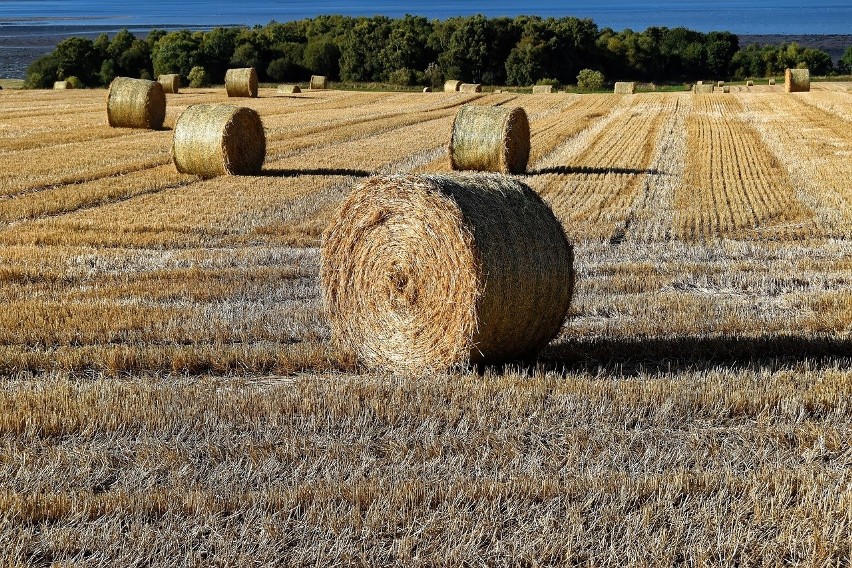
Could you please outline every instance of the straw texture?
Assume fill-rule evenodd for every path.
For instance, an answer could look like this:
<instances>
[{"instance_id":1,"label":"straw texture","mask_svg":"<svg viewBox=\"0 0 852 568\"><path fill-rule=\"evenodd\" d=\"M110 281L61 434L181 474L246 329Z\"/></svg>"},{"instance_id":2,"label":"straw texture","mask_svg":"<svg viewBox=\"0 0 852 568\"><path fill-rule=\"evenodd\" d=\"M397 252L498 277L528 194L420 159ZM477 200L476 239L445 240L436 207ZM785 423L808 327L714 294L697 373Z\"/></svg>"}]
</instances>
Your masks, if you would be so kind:
<instances>
[{"instance_id":1,"label":"straw texture","mask_svg":"<svg viewBox=\"0 0 852 568\"><path fill-rule=\"evenodd\" d=\"M623 82L619 81L614 83L614 94L635 94L635 82Z\"/></svg>"},{"instance_id":2,"label":"straw texture","mask_svg":"<svg viewBox=\"0 0 852 568\"><path fill-rule=\"evenodd\" d=\"M553 85L534 85L532 88L532 94L548 94L553 92Z\"/></svg>"},{"instance_id":3,"label":"straw texture","mask_svg":"<svg viewBox=\"0 0 852 568\"><path fill-rule=\"evenodd\" d=\"M64 80L59 81L55 81L52 89L58 90L73 89L73 85L70 81Z\"/></svg>"},{"instance_id":4,"label":"straw texture","mask_svg":"<svg viewBox=\"0 0 852 568\"><path fill-rule=\"evenodd\" d=\"M324 89L328 89L328 79L326 76L312 75L310 80L309 89L316 89L320 90Z\"/></svg>"},{"instance_id":5,"label":"straw texture","mask_svg":"<svg viewBox=\"0 0 852 568\"><path fill-rule=\"evenodd\" d=\"M482 91L481 84L473 84L463 83L459 85L458 91L468 93L478 93Z\"/></svg>"},{"instance_id":6,"label":"straw texture","mask_svg":"<svg viewBox=\"0 0 852 568\"><path fill-rule=\"evenodd\" d=\"M694 94L712 94L714 91L714 86L711 84L696 84L693 90Z\"/></svg>"},{"instance_id":7,"label":"straw texture","mask_svg":"<svg viewBox=\"0 0 852 568\"><path fill-rule=\"evenodd\" d=\"M454 92L459 91L459 87L461 86L462 82L457 80L446 80L444 86L444 92Z\"/></svg>"},{"instance_id":8,"label":"straw texture","mask_svg":"<svg viewBox=\"0 0 852 568\"><path fill-rule=\"evenodd\" d=\"M117 77L112 82L109 88L107 99L107 112L109 126L116 127L158 129L162 128L166 112L166 99L164 90L160 82L122 77Z\"/></svg>"},{"instance_id":9,"label":"straw texture","mask_svg":"<svg viewBox=\"0 0 852 568\"><path fill-rule=\"evenodd\" d=\"M725 86L725 81L721 81L721 80L717 82L717 87L719 87L721 88Z\"/></svg>"},{"instance_id":10,"label":"straw texture","mask_svg":"<svg viewBox=\"0 0 852 568\"><path fill-rule=\"evenodd\" d=\"M159 76L157 81L162 85L165 92L174 94L179 93L180 85L180 74L164 74Z\"/></svg>"},{"instance_id":11,"label":"straw texture","mask_svg":"<svg viewBox=\"0 0 852 568\"><path fill-rule=\"evenodd\" d=\"M257 97L258 91L258 83L257 74L255 68L250 67L248 68L241 68L227 69L225 77L225 84L228 97L246 97L253 98Z\"/></svg>"},{"instance_id":12,"label":"straw texture","mask_svg":"<svg viewBox=\"0 0 852 568\"><path fill-rule=\"evenodd\" d=\"M530 129L527 115L523 108L494 107L467 105L461 107L457 112L452 129L449 151L452 170L471 170L518 174L525 172L530 151Z\"/></svg>"},{"instance_id":13,"label":"straw texture","mask_svg":"<svg viewBox=\"0 0 852 568\"><path fill-rule=\"evenodd\" d=\"M188 107L178 119L175 128L172 152L173 160L178 171L208 177L223 175L248 175L257 173L261 169L265 156L265 135L260 116L252 109L223 104L201 104Z\"/></svg>"},{"instance_id":14,"label":"straw texture","mask_svg":"<svg viewBox=\"0 0 852 568\"><path fill-rule=\"evenodd\" d=\"M750 87L754 86L754 82L752 80L748 80L746 83L747 88L748 87Z\"/></svg>"},{"instance_id":15,"label":"straw texture","mask_svg":"<svg viewBox=\"0 0 852 568\"><path fill-rule=\"evenodd\" d=\"M419 373L473 363L494 363L530 357L557 335L568 310L573 288L572 249L552 211L533 190L513 178L494 174L457 174L373 177L367 180L348 195L323 236L320 275L324 302L335 340L345 352L354 353L365 366L402 373Z\"/></svg>"},{"instance_id":16,"label":"straw texture","mask_svg":"<svg viewBox=\"0 0 852 568\"><path fill-rule=\"evenodd\" d=\"M297 85L282 84L277 87L277 94L286 94L301 93L301 88Z\"/></svg>"},{"instance_id":17,"label":"straw texture","mask_svg":"<svg viewBox=\"0 0 852 568\"><path fill-rule=\"evenodd\" d=\"M776 82L774 78L772 78L768 80L768 84L771 86L773 86L777 83Z\"/></svg>"},{"instance_id":18,"label":"straw texture","mask_svg":"<svg viewBox=\"0 0 852 568\"><path fill-rule=\"evenodd\" d=\"M791 69L789 68L785 70L785 92L791 93L796 92L810 92L810 78L808 69Z\"/></svg>"},{"instance_id":19,"label":"straw texture","mask_svg":"<svg viewBox=\"0 0 852 568\"><path fill-rule=\"evenodd\" d=\"M723 93L730 93L730 86L723 86Z\"/></svg>"}]
</instances>

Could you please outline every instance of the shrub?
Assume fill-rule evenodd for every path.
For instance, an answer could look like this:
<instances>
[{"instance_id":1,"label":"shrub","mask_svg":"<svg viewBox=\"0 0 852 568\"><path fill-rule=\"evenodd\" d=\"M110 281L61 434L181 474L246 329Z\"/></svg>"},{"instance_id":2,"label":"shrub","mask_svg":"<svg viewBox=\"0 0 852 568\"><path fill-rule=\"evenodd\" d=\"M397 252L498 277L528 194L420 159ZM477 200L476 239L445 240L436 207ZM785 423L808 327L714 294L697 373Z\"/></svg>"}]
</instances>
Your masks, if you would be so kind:
<instances>
[{"instance_id":1,"label":"shrub","mask_svg":"<svg viewBox=\"0 0 852 568\"><path fill-rule=\"evenodd\" d=\"M209 80L205 68L202 66L194 66L188 74L189 86L195 88L209 86Z\"/></svg>"},{"instance_id":2,"label":"shrub","mask_svg":"<svg viewBox=\"0 0 852 568\"><path fill-rule=\"evenodd\" d=\"M577 87L583 90L592 91L602 90L605 82L605 77L602 72L590 69L582 69L577 76Z\"/></svg>"}]
</instances>

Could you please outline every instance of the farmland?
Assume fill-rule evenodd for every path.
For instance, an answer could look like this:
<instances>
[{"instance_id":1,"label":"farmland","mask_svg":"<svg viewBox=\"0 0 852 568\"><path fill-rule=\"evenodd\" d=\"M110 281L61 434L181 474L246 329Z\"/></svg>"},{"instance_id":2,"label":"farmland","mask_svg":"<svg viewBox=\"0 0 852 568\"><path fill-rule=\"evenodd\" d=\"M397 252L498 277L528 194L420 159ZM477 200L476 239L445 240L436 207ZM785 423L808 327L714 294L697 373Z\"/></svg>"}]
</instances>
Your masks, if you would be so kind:
<instances>
[{"instance_id":1,"label":"farmland","mask_svg":"<svg viewBox=\"0 0 852 568\"><path fill-rule=\"evenodd\" d=\"M106 126L105 91L0 91L0 564L185 564L501 564L740 564L849 565L852 546L852 86L842 83L814 83L812 92L785 96L782 87L734 87L732 94L646 93L631 95L314 92L283 96L262 88L258 99L237 99L260 113L267 133L267 159L261 176L208 179L177 173L170 160L172 127L187 105L225 100L222 89L191 89L169 97L165 131L113 129ZM318 271L320 234L348 190L371 174L449 171L446 146L456 109L467 104L524 106L533 131L530 165L523 179L550 204L575 247L576 289L561 335L532 363L409 378L367 373L332 344L319 298Z\"/></svg>"}]
</instances>

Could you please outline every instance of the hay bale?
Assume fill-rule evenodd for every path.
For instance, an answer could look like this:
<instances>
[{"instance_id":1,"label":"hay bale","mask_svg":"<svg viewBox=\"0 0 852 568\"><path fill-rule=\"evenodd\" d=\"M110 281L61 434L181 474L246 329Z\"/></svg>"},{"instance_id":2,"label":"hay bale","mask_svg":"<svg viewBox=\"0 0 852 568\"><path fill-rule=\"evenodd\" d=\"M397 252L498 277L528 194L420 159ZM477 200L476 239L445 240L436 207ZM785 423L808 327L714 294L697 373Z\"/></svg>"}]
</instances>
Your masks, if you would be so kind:
<instances>
[{"instance_id":1,"label":"hay bale","mask_svg":"<svg viewBox=\"0 0 852 568\"><path fill-rule=\"evenodd\" d=\"M462 82L457 80L446 80L444 86L444 92L455 92L459 91L460 85L461 87Z\"/></svg>"},{"instance_id":2,"label":"hay bale","mask_svg":"<svg viewBox=\"0 0 852 568\"><path fill-rule=\"evenodd\" d=\"M482 91L481 84L474 84L462 83L459 87L459 92L472 93L478 93Z\"/></svg>"},{"instance_id":3,"label":"hay bale","mask_svg":"<svg viewBox=\"0 0 852 568\"><path fill-rule=\"evenodd\" d=\"M310 81L309 88L313 90L315 89L317 90L328 89L328 78L325 76L312 75Z\"/></svg>"},{"instance_id":4,"label":"hay bale","mask_svg":"<svg viewBox=\"0 0 852 568\"><path fill-rule=\"evenodd\" d=\"M776 84L776 80L774 78L770 78L768 81L768 83L770 86L774 86Z\"/></svg>"},{"instance_id":5,"label":"hay bale","mask_svg":"<svg viewBox=\"0 0 852 568\"><path fill-rule=\"evenodd\" d=\"M785 92L791 93L796 92L810 92L810 78L808 69L791 69L789 68L785 70Z\"/></svg>"},{"instance_id":6,"label":"hay bale","mask_svg":"<svg viewBox=\"0 0 852 568\"><path fill-rule=\"evenodd\" d=\"M553 92L553 85L534 85L532 88L532 94L549 94Z\"/></svg>"},{"instance_id":7,"label":"hay bale","mask_svg":"<svg viewBox=\"0 0 852 568\"><path fill-rule=\"evenodd\" d=\"M258 83L257 74L255 68L250 67L248 68L241 68L227 69L225 77L225 86L228 97L248 97L253 98L257 97L258 91Z\"/></svg>"},{"instance_id":8,"label":"hay bale","mask_svg":"<svg viewBox=\"0 0 852 568\"><path fill-rule=\"evenodd\" d=\"M162 85L165 92L167 93L178 94L180 87L180 74L163 74L158 77L157 81Z\"/></svg>"},{"instance_id":9,"label":"hay bale","mask_svg":"<svg viewBox=\"0 0 852 568\"><path fill-rule=\"evenodd\" d=\"M224 104L199 104L188 107L180 116L175 127L172 153L174 164L179 172L199 175L203 177L213 177L219 175L249 175L259 172L264 161L266 144L263 125L258 113L252 109Z\"/></svg>"},{"instance_id":10,"label":"hay bale","mask_svg":"<svg viewBox=\"0 0 852 568\"><path fill-rule=\"evenodd\" d=\"M712 94L714 91L714 86L711 84L696 84L693 90L694 94Z\"/></svg>"},{"instance_id":11,"label":"hay bale","mask_svg":"<svg viewBox=\"0 0 852 568\"><path fill-rule=\"evenodd\" d=\"M748 80L746 83L747 88L748 87L752 87L754 86L754 82L752 80Z\"/></svg>"},{"instance_id":12,"label":"hay bale","mask_svg":"<svg viewBox=\"0 0 852 568\"><path fill-rule=\"evenodd\" d=\"M428 87L424 87L422 91L424 93L428 93L432 92L432 88L427 86Z\"/></svg>"},{"instance_id":13,"label":"hay bale","mask_svg":"<svg viewBox=\"0 0 852 568\"><path fill-rule=\"evenodd\" d=\"M721 88L725 86L725 81L721 81L721 80L717 82L717 87L719 87Z\"/></svg>"},{"instance_id":14,"label":"hay bale","mask_svg":"<svg viewBox=\"0 0 852 568\"><path fill-rule=\"evenodd\" d=\"M465 105L458 110L453 123L449 150L452 170L475 170L517 174L525 172L530 150L530 129L527 115L523 108L515 107L497 107Z\"/></svg>"},{"instance_id":15,"label":"hay bale","mask_svg":"<svg viewBox=\"0 0 852 568\"><path fill-rule=\"evenodd\" d=\"M301 93L301 88L297 85L282 84L277 86L277 94L286 94Z\"/></svg>"},{"instance_id":16,"label":"hay bale","mask_svg":"<svg viewBox=\"0 0 852 568\"><path fill-rule=\"evenodd\" d=\"M60 90L73 89L73 85L70 81L66 80L62 80L60 81L55 81L53 87L54 90Z\"/></svg>"},{"instance_id":17,"label":"hay bale","mask_svg":"<svg viewBox=\"0 0 852 568\"><path fill-rule=\"evenodd\" d=\"M367 367L403 373L419 373L473 363L498 363L532 356L558 334L569 307L573 289L573 251L560 224L544 201L523 182L499 174L450 174L404 175L370 178L350 193L324 233L321 250L320 279L325 307L334 339L344 352L354 354Z\"/></svg>"},{"instance_id":18,"label":"hay bale","mask_svg":"<svg viewBox=\"0 0 852 568\"><path fill-rule=\"evenodd\" d=\"M614 94L635 94L635 82L624 82L620 81L614 83Z\"/></svg>"},{"instance_id":19,"label":"hay bale","mask_svg":"<svg viewBox=\"0 0 852 568\"><path fill-rule=\"evenodd\" d=\"M728 86L724 86L723 89L723 93L730 93L730 87Z\"/></svg>"},{"instance_id":20,"label":"hay bale","mask_svg":"<svg viewBox=\"0 0 852 568\"><path fill-rule=\"evenodd\" d=\"M696 82L696 85L703 85L703 81L701 80L700 80Z\"/></svg>"},{"instance_id":21,"label":"hay bale","mask_svg":"<svg viewBox=\"0 0 852 568\"><path fill-rule=\"evenodd\" d=\"M117 77L110 84L107 99L107 106L108 122L111 127L119 127L155 129L162 128L166 112L166 97L163 87L159 82L147 80L122 77Z\"/></svg>"}]
</instances>

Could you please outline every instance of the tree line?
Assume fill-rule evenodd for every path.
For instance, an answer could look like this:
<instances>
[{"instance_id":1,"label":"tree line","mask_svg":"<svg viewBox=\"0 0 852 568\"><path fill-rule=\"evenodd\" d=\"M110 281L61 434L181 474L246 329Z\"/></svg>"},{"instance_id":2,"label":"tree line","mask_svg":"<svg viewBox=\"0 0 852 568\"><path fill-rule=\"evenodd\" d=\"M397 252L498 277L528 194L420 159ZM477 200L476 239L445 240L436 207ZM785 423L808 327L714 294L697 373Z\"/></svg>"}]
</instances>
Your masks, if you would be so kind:
<instances>
[{"instance_id":1,"label":"tree line","mask_svg":"<svg viewBox=\"0 0 852 568\"><path fill-rule=\"evenodd\" d=\"M580 70L589 69L602 73L608 80L631 80L675 83L705 79L741 79L779 75L788 67L808 67L813 74L852 73L852 47L848 48L836 68L827 52L792 44L740 47L737 35L727 32L702 33L684 28L651 27L644 31L601 29L590 19L524 16L489 18L480 15L436 20L410 15L399 19L332 15L252 27L221 27L205 32L151 30L143 39L124 29L110 39L105 33L94 40L77 37L66 38L51 52L28 67L25 85L34 88L50 87L56 80L72 78L82 86L104 86L116 76L151 78L168 73L179 73L185 82L197 86L222 83L228 67L255 67L262 82L302 82L315 73L346 82L380 82L404 85L441 85L446 78L495 85L575 84Z\"/></svg>"}]
</instances>

